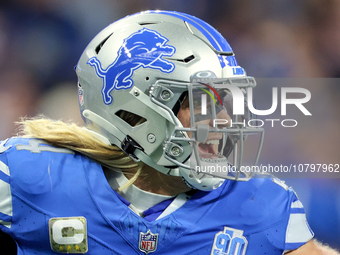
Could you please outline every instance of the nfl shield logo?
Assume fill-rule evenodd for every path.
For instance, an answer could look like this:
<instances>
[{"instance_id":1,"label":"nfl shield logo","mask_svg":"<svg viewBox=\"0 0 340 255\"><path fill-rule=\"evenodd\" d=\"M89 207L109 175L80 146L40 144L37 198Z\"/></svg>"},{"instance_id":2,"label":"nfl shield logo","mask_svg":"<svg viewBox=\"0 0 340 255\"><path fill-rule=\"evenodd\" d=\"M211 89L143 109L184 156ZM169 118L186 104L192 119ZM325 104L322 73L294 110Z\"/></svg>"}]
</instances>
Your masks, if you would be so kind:
<instances>
[{"instance_id":1,"label":"nfl shield logo","mask_svg":"<svg viewBox=\"0 0 340 255\"><path fill-rule=\"evenodd\" d=\"M84 93L82 88L78 87L78 92L79 102L81 106L84 104Z\"/></svg>"},{"instance_id":2,"label":"nfl shield logo","mask_svg":"<svg viewBox=\"0 0 340 255\"><path fill-rule=\"evenodd\" d=\"M139 243L139 249L143 252L147 254L151 252L153 252L157 249L158 235L159 234L154 234L149 230L145 233L140 232Z\"/></svg>"}]
</instances>

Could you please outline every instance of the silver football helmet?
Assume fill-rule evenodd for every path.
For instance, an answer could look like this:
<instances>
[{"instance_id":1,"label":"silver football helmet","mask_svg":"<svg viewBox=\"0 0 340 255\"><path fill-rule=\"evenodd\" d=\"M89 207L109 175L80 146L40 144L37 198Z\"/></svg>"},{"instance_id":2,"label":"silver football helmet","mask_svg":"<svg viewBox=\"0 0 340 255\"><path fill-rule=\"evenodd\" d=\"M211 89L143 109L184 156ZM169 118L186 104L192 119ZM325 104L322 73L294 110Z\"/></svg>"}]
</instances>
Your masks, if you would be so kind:
<instances>
[{"instance_id":1,"label":"silver football helmet","mask_svg":"<svg viewBox=\"0 0 340 255\"><path fill-rule=\"evenodd\" d=\"M110 25L100 32L89 44L83 53L76 68L78 79L78 90L80 107L85 126L104 140L119 147L136 161L142 161L157 170L165 174L183 177L187 184L197 189L204 190L217 189L226 179L239 180L247 180L253 176L253 171L242 171L243 145L246 138L249 134L261 133L261 142L254 161L256 165L263 138L263 130L249 125L248 121L252 118L246 103L247 90L256 85L254 78L246 76L243 68L239 67L229 44L213 27L201 20L188 14L166 11L147 11L126 17Z\"/></svg>"}]
</instances>

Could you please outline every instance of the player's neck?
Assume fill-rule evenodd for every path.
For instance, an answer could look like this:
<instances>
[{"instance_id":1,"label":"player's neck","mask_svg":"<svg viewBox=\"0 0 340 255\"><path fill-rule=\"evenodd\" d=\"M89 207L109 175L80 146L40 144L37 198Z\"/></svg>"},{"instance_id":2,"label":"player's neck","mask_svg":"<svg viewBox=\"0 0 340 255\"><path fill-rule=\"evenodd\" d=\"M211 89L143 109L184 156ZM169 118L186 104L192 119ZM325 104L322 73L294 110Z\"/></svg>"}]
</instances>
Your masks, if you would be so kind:
<instances>
[{"instance_id":1,"label":"player's neck","mask_svg":"<svg viewBox=\"0 0 340 255\"><path fill-rule=\"evenodd\" d=\"M170 196L175 196L181 193L187 192L191 190L184 182L181 177L170 176L163 174L156 170L146 165L145 164L140 175L134 183L134 185L141 189L145 191L163 195Z\"/></svg>"}]
</instances>

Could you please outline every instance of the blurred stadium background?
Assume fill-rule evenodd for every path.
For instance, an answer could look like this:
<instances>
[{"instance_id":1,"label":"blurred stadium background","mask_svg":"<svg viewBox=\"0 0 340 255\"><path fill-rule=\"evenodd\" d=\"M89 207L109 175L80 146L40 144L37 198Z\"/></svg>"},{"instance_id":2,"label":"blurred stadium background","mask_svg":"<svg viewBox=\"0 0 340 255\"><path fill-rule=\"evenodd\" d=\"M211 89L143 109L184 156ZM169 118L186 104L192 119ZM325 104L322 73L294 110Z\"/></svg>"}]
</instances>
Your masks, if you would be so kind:
<instances>
[{"instance_id":1,"label":"blurred stadium background","mask_svg":"<svg viewBox=\"0 0 340 255\"><path fill-rule=\"evenodd\" d=\"M0 5L0 140L16 134L14 122L22 116L32 116L42 114L54 119L70 120L82 124L78 111L76 83L74 68L80 55L87 44L99 31L110 23L129 14L149 9L175 10L192 14L206 21L218 29L226 38L233 48L240 65L246 69L248 75L260 78L310 78L319 82L301 86L311 91L312 99L307 105L314 117L308 118L298 114L294 117L299 121L298 129L277 128L266 128L265 142L261 158L262 164L281 165L308 163L339 164L340 86L336 86L340 73L340 0L185 0L147 0L99 0L1 0ZM285 180L287 184L293 186L305 207L308 219L317 239L340 250L340 174L334 179L321 174L305 178L289 178ZM271 106L271 89L275 84L259 85L254 92L258 103ZM333 82L324 84L325 78Z\"/></svg>"}]
</instances>

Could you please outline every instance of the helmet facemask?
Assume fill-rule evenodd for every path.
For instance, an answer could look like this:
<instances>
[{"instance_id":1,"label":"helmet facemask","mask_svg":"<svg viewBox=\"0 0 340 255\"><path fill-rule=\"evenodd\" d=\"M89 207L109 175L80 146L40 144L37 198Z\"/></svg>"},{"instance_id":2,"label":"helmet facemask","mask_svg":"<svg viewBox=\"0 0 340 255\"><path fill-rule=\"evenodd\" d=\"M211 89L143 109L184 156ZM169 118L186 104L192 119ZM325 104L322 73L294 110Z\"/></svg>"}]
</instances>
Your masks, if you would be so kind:
<instances>
[{"instance_id":1,"label":"helmet facemask","mask_svg":"<svg viewBox=\"0 0 340 255\"><path fill-rule=\"evenodd\" d=\"M256 85L254 78L250 77L229 78L219 79L210 71L206 71L197 73L191 77L191 83L181 85L187 87L187 95L181 109L189 108L186 118L178 116L184 126L177 125L171 135L166 139L164 149L164 157L180 167L182 173L186 171L187 178L185 178L190 184L193 179L203 182L203 180L213 178L215 181L215 188L221 184L225 179L244 181L248 180L254 175L253 166L257 163L263 140L263 129L256 127L252 121L256 120L249 110L247 104L247 89ZM255 134L260 134L258 150L255 157L254 162L244 162L244 144L247 137ZM189 159L184 163L180 157L183 151L183 144L189 144L191 152ZM242 102L243 114L234 114L239 112L240 101Z\"/></svg>"}]
</instances>

